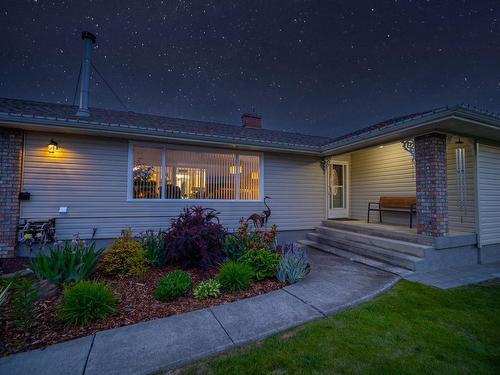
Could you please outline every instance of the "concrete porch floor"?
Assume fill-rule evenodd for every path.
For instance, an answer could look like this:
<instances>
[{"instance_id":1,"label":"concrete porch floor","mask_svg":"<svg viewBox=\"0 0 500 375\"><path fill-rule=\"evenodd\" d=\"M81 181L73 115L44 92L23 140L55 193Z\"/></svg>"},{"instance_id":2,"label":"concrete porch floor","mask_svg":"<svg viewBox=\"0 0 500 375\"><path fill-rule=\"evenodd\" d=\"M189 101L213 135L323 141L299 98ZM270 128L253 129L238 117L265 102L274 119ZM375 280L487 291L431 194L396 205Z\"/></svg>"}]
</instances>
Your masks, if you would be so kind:
<instances>
[{"instance_id":1,"label":"concrete porch floor","mask_svg":"<svg viewBox=\"0 0 500 375\"><path fill-rule=\"evenodd\" d=\"M403 277L407 280L418 282L442 289L449 289L477 283L496 278L500 279L500 262L494 262L496 263L469 265L471 266L454 267L435 271L421 273L417 272Z\"/></svg>"},{"instance_id":2,"label":"concrete porch floor","mask_svg":"<svg viewBox=\"0 0 500 375\"><path fill-rule=\"evenodd\" d=\"M477 242L477 237L475 233L462 232L456 231L450 231L447 236L433 238L428 236L418 234L415 227L411 228L407 225L400 225L385 223L372 222L368 223L366 220L350 219L329 219L326 221L333 221L340 224L350 230L375 235L379 232L381 236L387 235L388 237L432 246L437 249L460 246L475 245Z\"/></svg>"}]
</instances>

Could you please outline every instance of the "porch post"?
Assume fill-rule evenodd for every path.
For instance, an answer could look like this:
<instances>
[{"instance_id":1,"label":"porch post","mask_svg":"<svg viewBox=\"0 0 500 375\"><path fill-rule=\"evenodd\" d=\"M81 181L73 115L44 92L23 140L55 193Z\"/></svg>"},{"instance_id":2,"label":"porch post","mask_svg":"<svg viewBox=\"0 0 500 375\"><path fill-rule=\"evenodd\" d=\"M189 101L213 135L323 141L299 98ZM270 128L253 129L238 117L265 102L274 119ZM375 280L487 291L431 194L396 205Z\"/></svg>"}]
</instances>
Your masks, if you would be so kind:
<instances>
[{"instance_id":1,"label":"porch post","mask_svg":"<svg viewBox=\"0 0 500 375\"><path fill-rule=\"evenodd\" d=\"M415 138L415 157L416 179L416 200L417 222L417 233L434 237L445 236L448 232L447 177L447 139L445 134L432 133L421 136Z\"/></svg>"},{"instance_id":2,"label":"porch post","mask_svg":"<svg viewBox=\"0 0 500 375\"><path fill-rule=\"evenodd\" d=\"M17 240L17 227L19 223L20 208L19 201L19 197L21 178L21 164L23 140L23 134L21 130L15 129L4 128L0 130L0 235L0 258L5 258L14 257Z\"/></svg>"}]
</instances>

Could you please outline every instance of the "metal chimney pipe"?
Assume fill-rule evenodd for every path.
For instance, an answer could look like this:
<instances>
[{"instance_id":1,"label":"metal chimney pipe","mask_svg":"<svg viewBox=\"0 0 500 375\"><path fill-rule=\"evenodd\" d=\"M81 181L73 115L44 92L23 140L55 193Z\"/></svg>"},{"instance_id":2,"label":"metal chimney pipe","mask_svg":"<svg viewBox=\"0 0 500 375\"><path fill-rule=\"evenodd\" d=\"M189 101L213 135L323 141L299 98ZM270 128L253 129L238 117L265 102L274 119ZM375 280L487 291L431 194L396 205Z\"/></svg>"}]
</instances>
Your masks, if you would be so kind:
<instances>
[{"instance_id":1,"label":"metal chimney pipe","mask_svg":"<svg viewBox=\"0 0 500 375\"><path fill-rule=\"evenodd\" d=\"M84 41L84 53L83 57L81 74L80 79L80 89L79 108L76 114L78 116L88 116L90 115L88 107L89 101L89 90L91 70L91 61L93 45L96 43L96 36L89 32L83 30L81 37Z\"/></svg>"}]
</instances>

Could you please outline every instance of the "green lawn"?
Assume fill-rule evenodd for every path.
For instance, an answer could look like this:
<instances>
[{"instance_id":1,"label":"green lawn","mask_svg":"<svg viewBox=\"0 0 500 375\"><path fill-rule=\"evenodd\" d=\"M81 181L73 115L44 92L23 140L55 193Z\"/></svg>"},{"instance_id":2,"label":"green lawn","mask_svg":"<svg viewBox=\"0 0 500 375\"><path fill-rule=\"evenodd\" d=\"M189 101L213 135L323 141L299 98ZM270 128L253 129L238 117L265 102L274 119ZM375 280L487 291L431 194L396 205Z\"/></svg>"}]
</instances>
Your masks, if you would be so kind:
<instances>
[{"instance_id":1,"label":"green lawn","mask_svg":"<svg viewBox=\"0 0 500 375\"><path fill-rule=\"evenodd\" d=\"M400 374L500 374L500 285L484 286L473 286L444 291L414 283L402 281L387 293L371 302L349 311L277 335L255 344L192 366L183 370L183 374Z\"/></svg>"}]
</instances>

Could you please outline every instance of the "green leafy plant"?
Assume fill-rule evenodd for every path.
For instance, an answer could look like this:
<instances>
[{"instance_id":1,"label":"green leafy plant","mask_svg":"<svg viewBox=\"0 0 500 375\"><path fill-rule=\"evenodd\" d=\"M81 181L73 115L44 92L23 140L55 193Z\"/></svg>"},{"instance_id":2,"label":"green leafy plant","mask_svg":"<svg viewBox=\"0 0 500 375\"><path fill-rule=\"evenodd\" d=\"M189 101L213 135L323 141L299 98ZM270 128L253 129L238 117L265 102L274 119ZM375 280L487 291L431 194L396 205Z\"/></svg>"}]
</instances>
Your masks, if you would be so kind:
<instances>
[{"instance_id":1,"label":"green leafy plant","mask_svg":"<svg viewBox=\"0 0 500 375\"><path fill-rule=\"evenodd\" d=\"M144 275L148 267L148 261L146 255L146 251L144 251L141 243L133 238L131 230L122 230L122 235L118 238L114 240L109 249L104 255L104 268L107 273L116 275L120 277L140 277Z\"/></svg>"},{"instance_id":2,"label":"green leafy plant","mask_svg":"<svg viewBox=\"0 0 500 375\"><path fill-rule=\"evenodd\" d=\"M278 268L277 275L278 280L292 284L295 283L306 276L310 270L310 264L305 250L295 246L294 244L287 244L282 247L284 255L282 257Z\"/></svg>"},{"instance_id":3,"label":"green leafy plant","mask_svg":"<svg viewBox=\"0 0 500 375\"><path fill-rule=\"evenodd\" d=\"M143 248L146 252L146 256L150 265L154 267L160 267L166 264L165 250L165 239L166 233L162 231L155 232L152 230L148 230L140 234L139 240L141 241Z\"/></svg>"},{"instance_id":4,"label":"green leafy plant","mask_svg":"<svg viewBox=\"0 0 500 375\"><path fill-rule=\"evenodd\" d=\"M97 250L95 242L88 245L77 237L72 241L65 241L62 247L57 246L50 248L49 255L40 254L32 260L30 268L34 272L38 279L48 279L55 284L70 283L75 283L88 278L94 273L100 256L103 252L104 248Z\"/></svg>"},{"instance_id":5,"label":"green leafy plant","mask_svg":"<svg viewBox=\"0 0 500 375\"><path fill-rule=\"evenodd\" d=\"M19 276L15 276L11 284L12 289L9 301L9 305L11 308L9 315L14 321L17 326L25 330L27 330L33 326L36 309L35 303L38 298L38 291L35 286L33 281Z\"/></svg>"},{"instance_id":6,"label":"green leafy plant","mask_svg":"<svg viewBox=\"0 0 500 375\"><path fill-rule=\"evenodd\" d=\"M4 286L0 286L0 306L2 306L7 300L9 289L11 285L10 282L8 285Z\"/></svg>"},{"instance_id":7,"label":"green leafy plant","mask_svg":"<svg viewBox=\"0 0 500 375\"><path fill-rule=\"evenodd\" d=\"M251 267L246 264L238 262L232 261L226 261L221 267L219 271L218 279L223 289L231 291L241 291L246 290L250 286L253 275L253 271Z\"/></svg>"},{"instance_id":8,"label":"green leafy plant","mask_svg":"<svg viewBox=\"0 0 500 375\"><path fill-rule=\"evenodd\" d=\"M189 274L183 271L172 271L160 279L159 285L155 291L154 295L157 300L162 301L171 301L176 299L187 294L188 293L192 283Z\"/></svg>"},{"instance_id":9,"label":"green leafy plant","mask_svg":"<svg viewBox=\"0 0 500 375\"><path fill-rule=\"evenodd\" d=\"M118 298L103 282L93 281L81 281L71 286L65 286L62 304L59 308L58 313L59 317L68 324L77 325L87 325L96 320L104 319L117 311L116 307Z\"/></svg>"},{"instance_id":10,"label":"green leafy plant","mask_svg":"<svg viewBox=\"0 0 500 375\"><path fill-rule=\"evenodd\" d=\"M224 240L223 249L223 254L226 258L230 260L237 261L243 254L245 249L243 245L239 239L237 235L231 234L227 234Z\"/></svg>"},{"instance_id":11,"label":"green leafy plant","mask_svg":"<svg viewBox=\"0 0 500 375\"><path fill-rule=\"evenodd\" d=\"M270 229L262 228L253 228L253 230L250 230L248 221L241 217L239 227L236 236L238 238L240 245L244 252L248 250L263 248L273 248L276 246L277 230L277 225L272 225Z\"/></svg>"},{"instance_id":12,"label":"green leafy plant","mask_svg":"<svg viewBox=\"0 0 500 375\"><path fill-rule=\"evenodd\" d=\"M199 283L194 289L193 294L196 299L202 300L208 298L217 298L220 294L221 285L219 281L214 279L209 279Z\"/></svg>"},{"instance_id":13,"label":"green leafy plant","mask_svg":"<svg viewBox=\"0 0 500 375\"><path fill-rule=\"evenodd\" d=\"M280 262L280 255L265 248L260 248L247 251L240 259L240 262L245 264L249 266L253 271L255 279L262 280L268 278L275 277L278 266Z\"/></svg>"}]
</instances>

